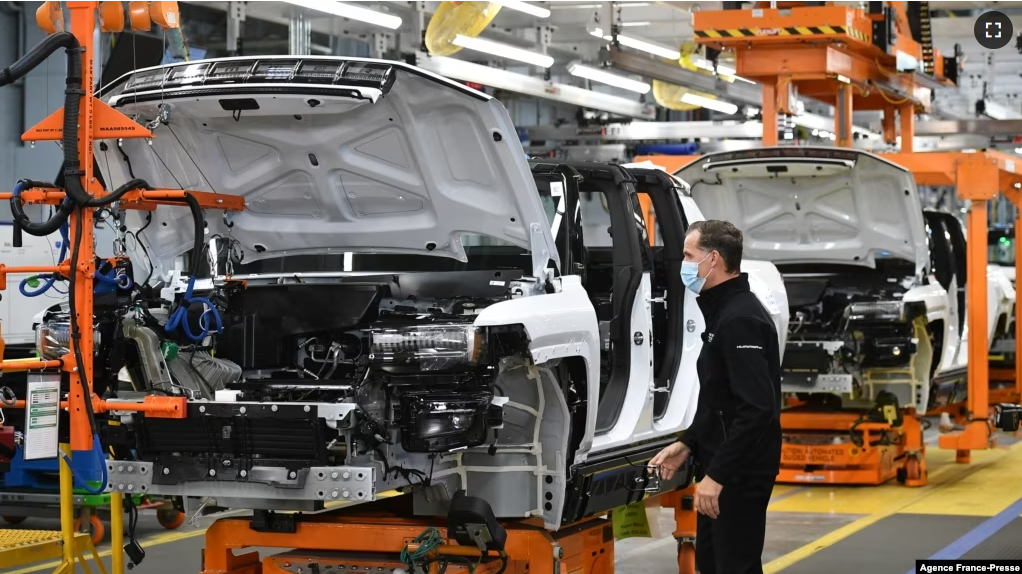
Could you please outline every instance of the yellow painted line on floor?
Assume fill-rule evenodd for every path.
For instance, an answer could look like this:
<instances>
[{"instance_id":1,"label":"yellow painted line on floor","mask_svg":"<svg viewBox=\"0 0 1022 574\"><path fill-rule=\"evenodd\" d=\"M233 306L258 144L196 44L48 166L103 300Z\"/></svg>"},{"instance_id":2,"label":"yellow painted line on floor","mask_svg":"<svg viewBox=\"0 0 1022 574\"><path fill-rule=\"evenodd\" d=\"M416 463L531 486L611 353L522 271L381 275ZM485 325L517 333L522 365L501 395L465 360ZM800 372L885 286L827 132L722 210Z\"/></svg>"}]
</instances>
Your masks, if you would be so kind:
<instances>
[{"instance_id":1,"label":"yellow painted line on floor","mask_svg":"<svg viewBox=\"0 0 1022 574\"><path fill-rule=\"evenodd\" d=\"M972 454L974 463L967 465L944 465L929 473L930 482L926 487L910 488L895 484L899 489L901 502L895 503L881 511L871 513L764 565L764 574L774 574L856 533L925 499L938 493L943 495L948 488L957 484L967 478L1003 461L1009 454L1014 458L1022 454L1022 443L1016 443L1007 450L983 451L974 451ZM928 466L932 458L928 452ZM934 449L933 454L944 452Z\"/></svg>"},{"instance_id":2,"label":"yellow painted line on floor","mask_svg":"<svg viewBox=\"0 0 1022 574\"><path fill-rule=\"evenodd\" d=\"M901 513L937 515L975 516L990 517L998 514L1022 498L1022 482L1018 479L1022 474L1022 452L1018 451L1013 452L1009 449L996 463L970 474L961 480L948 485L942 489L939 496L925 498L903 509Z\"/></svg>"},{"instance_id":3,"label":"yellow painted line on floor","mask_svg":"<svg viewBox=\"0 0 1022 574\"><path fill-rule=\"evenodd\" d=\"M172 531L159 534L139 540L140 545L145 549L155 546L166 544L202 536L206 533L207 528L199 528L191 531ZM3 574L30 574L42 571L51 571L61 565L62 561L51 561L53 562L42 563L16 570L3 572ZM401 494L395 490L377 493L377 498L389 498ZM108 557L112 554L112 549L108 548L97 552L101 559ZM94 561L93 555L89 554L85 557L87 561ZM231 511L219 517L228 518Z\"/></svg>"},{"instance_id":4,"label":"yellow painted line on floor","mask_svg":"<svg viewBox=\"0 0 1022 574\"><path fill-rule=\"evenodd\" d=\"M778 501L769 508L773 511L827 514L850 514L859 515L880 513L894 505L898 505L905 501L905 487L892 480L883 485L877 486L835 486L823 484L810 485L806 490ZM955 452L932 448L927 451L927 463L932 486L936 486L935 479L951 468L974 468L986 462L994 460L1002 460L1011 450L973 451L973 463L969 465L960 465L954 462Z\"/></svg>"},{"instance_id":5,"label":"yellow painted line on floor","mask_svg":"<svg viewBox=\"0 0 1022 574\"><path fill-rule=\"evenodd\" d=\"M184 532L169 532L150 537L139 541L143 548L147 549L151 547L197 537L205 534L206 530L205 528ZM3 574L29 574L42 571L52 571L61 565L62 561L53 561L38 564L20 569L7 572ZM98 552L99 558L104 558L109 557L112 553L112 549L108 548ZM90 553L86 553L86 561L94 561L93 557Z\"/></svg>"}]
</instances>

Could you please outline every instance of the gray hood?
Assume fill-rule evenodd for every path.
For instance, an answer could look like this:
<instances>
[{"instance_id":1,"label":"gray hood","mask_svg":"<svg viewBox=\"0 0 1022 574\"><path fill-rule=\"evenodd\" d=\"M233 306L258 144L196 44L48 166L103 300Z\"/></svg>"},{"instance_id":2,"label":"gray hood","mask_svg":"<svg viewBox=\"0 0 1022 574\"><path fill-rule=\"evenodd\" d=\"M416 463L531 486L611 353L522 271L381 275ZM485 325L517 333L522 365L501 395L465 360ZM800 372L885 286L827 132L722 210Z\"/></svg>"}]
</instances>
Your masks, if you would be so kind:
<instances>
[{"instance_id":1,"label":"gray hood","mask_svg":"<svg viewBox=\"0 0 1022 574\"><path fill-rule=\"evenodd\" d=\"M743 231L745 257L777 263L814 263L851 264L875 267L877 259L896 258L914 262L917 274L929 265L926 230L921 206L913 176L906 169L869 153L854 150L789 146L708 154L674 174L691 185L691 195L707 218L729 220Z\"/></svg>"},{"instance_id":2,"label":"gray hood","mask_svg":"<svg viewBox=\"0 0 1022 574\"><path fill-rule=\"evenodd\" d=\"M144 124L163 116L167 119L154 128L152 143L136 139L96 149L99 166L110 190L135 176L158 188L208 191L245 197L246 211L232 215L230 232L244 247L246 261L285 255L357 252L430 254L466 260L460 234L483 234L532 250L535 274L559 257L522 146L506 111L497 100L439 76L399 62L346 58L280 56L218 59L169 65L136 71L104 87L100 97L113 107ZM144 235L158 269L169 270L170 259L192 248L192 222L187 208L159 208ZM220 212L206 214L210 235L229 231ZM143 219L134 211L128 227L138 228Z\"/></svg>"}]
</instances>

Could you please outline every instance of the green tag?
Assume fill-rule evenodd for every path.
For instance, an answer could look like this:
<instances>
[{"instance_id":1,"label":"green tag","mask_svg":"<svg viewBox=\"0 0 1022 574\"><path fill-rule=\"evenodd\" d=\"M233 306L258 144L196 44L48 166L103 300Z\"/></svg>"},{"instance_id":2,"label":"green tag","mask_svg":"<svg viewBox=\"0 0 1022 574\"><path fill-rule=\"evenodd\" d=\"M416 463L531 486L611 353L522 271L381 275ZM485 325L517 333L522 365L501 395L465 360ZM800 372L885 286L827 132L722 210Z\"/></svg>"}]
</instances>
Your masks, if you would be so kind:
<instances>
[{"instance_id":1,"label":"green tag","mask_svg":"<svg viewBox=\"0 0 1022 574\"><path fill-rule=\"evenodd\" d=\"M639 501L616 509L612 511L612 520L614 535L616 540L621 540L634 537L643 537L647 538L652 537L644 501Z\"/></svg>"},{"instance_id":2,"label":"green tag","mask_svg":"<svg viewBox=\"0 0 1022 574\"><path fill-rule=\"evenodd\" d=\"M34 275L27 278L26 282L29 287L33 289L39 287L40 283L38 276Z\"/></svg>"},{"instance_id":3,"label":"green tag","mask_svg":"<svg viewBox=\"0 0 1022 574\"><path fill-rule=\"evenodd\" d=\"M161 346L162 350L165 360L171 360L175 359L178 355L179 348L177 344L171 341L164 341Z\"/></svg>"}]
</instances>

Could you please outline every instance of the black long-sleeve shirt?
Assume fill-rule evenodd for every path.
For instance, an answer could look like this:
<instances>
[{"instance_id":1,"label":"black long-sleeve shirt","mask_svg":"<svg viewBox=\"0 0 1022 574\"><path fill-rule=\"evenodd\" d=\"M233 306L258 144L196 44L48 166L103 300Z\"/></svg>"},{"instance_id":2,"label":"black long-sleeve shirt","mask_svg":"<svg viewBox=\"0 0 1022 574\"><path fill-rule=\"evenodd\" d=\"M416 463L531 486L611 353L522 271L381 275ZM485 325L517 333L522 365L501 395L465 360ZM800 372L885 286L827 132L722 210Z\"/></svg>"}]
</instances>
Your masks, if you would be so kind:
<instances>
[{"instance_id":1,"label":"black long-sleeve shirt","mask_svg":"<svg viewBox=\"0 0 1022 574\"><path fill-rule=\"evenodd\" d=\"M692 450L697 466L697 477L707 476L725 486L756 478L774 478L779 472L781 445L780 409L781 405L780 377L780 358L776 328L772 319L750 287L747 274L743 273L701 293L697 300L706 322L702 348L697 365L700 388L695 420L680 439Z\"/></svg>"}]
</instances>

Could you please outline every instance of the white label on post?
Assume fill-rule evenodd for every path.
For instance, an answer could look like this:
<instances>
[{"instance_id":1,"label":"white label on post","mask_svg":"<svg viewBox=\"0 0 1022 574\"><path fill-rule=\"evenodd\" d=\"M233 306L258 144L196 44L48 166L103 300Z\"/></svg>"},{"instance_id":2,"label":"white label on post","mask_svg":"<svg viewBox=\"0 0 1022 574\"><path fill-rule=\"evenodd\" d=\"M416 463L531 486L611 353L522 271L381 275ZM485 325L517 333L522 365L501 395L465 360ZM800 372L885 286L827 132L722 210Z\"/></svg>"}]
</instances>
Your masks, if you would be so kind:
<instances>
[{"instance_id":1,"label":"white label on post","mask_svg":"<svg viewBox=\"0 0 1022 574\"><path fill-rule=\"evenodd\" d=\"M25 460L51 459L59 456L59 441L58 428L60 401L60 375L30 375L27 386L24 455Z\"/></svg>"}]
</instances>

